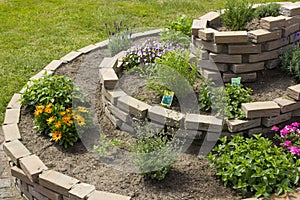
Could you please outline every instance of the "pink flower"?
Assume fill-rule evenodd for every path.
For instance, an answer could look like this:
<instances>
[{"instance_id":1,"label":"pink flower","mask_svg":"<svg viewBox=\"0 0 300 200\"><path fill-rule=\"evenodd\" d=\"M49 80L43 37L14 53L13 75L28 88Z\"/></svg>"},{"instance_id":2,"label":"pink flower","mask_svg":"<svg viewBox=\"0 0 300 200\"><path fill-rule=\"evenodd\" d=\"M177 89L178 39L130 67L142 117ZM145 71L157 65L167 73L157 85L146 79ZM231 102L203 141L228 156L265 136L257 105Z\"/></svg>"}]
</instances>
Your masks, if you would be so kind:
<instances>
[{"instance_id":1,"label":"pink flower","mask_svg":"<svg viewBox=\"0 0 300 200\"><path fill-rule=\"evenodd\" d=\"M291 125L295 127L298 127L299 125L299 123L297 122L293 122Z\"/></svg>"},{"instance_id":2,"label":"pink flower","mask_svg":"<svg viewBox=\"0 0 300 200\"><path fill-rule=\"evenodd\" d=\"M289 129L286 127L285 127L281 130L280 131L281 137L287 137L285 136L289 133Z\"/></svg>"},{"instance_id":3,"label":"pink flower","mask_svg":"<svg viewBox=\"0 0 300 200\"><path fill-rule=\"evenodd\" d=\"M273 126L271 130L275 131L279 131L279 127L275 126Z\"/></svg>"},{"instance_id":4,"label":"pink flower","mask_svg":"<svg viewBox=\"0 0 300 200\"><path fill-rule=\"evenodd\" d=\"M292 146L290 147L288 147L288 148L292 154L299 155L300 155L300 149L298 147Z\"/></svg>"},{"instance_id":5,"label":"pink flower","mask_svg":"<svg viewBox=\"0 0 300 200\"><path fill-rule=\"evenodd\" d=\"M288 147L291 145L291 141L290 140L286 140L283 144L283 146Z\"/></svg>"}]
</instances>

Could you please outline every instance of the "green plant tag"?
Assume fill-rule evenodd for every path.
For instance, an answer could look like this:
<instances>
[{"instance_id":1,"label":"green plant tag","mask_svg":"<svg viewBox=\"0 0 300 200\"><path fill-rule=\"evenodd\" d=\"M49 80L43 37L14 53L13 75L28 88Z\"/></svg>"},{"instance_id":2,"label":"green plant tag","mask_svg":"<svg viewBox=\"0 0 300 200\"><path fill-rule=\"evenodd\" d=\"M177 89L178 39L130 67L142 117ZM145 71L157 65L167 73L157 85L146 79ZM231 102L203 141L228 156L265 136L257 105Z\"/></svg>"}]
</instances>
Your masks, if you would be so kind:
<instances>
[{"instance_id":1,"label":"green plant tag","mask_svg":"<svg viewBox=\"0 0 300 200\"><path fill-rule=\"evenodd\" d=\"M241 77L236 77L238 78L231 78L231 85L235 86L239 86L241 82Z\"/></svg>"},{"instance_id":2,"label":"green plant tag","mask_svg":"<svg viewBox=\"0 0 300 200\"><path fill-rule=\"evenodd\" d=\"M174 95L174 92L170 91L166 91L165 89L164 94L162 98L161 105L163 106L170 107L172 103Z\"/></svg>"}]
</instances>

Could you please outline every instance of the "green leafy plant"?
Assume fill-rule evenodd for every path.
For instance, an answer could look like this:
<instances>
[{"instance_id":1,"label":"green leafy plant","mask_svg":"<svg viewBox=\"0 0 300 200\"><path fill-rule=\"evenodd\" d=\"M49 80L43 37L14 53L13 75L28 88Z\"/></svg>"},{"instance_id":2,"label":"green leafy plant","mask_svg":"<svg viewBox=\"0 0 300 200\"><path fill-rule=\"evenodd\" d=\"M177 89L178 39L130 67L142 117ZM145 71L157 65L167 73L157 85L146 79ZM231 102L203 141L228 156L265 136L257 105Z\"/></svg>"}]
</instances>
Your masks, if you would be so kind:
<instances>
[{"instance_id":1,"label":"green leafy plant","mask_svg":"<svg viewBox=\"0 0 300 200\"><path fill-rule=\"evenodd\" d=\"M182 32L170 29L166 29L160 33L160 41L164 42L165 43L170 42L174 44L178 44L180 47L184 48L188 48L190 44L191 38L183 33Z\"/></svg>"},{"instance_id":2,"label":"green leafy plant","mask_svg":"<svg viewBox=\"0 0 300 200\"><path fill-rule=\"evenodd\" d=\"M188 17L184 15L181 15L177 17L176 20L170 21L168 22L167 29L171 30L178 31L188 36L192 35L191 34L192 20L192 18L188 18Z\"/></svg>"},{"instance_id":3,"label":"green leafy plant","mask_svg":"<svg viewBox=\"0 0 300 200\"><path fill-rule=\"evenodd\" d=\"M215 166L217 170L217 176L220 176L225 185L229 185L236 189L240 189L244 194L247 192L255 192L255 196L258 197L263 196L269 199L271 193L275 192L279 195L285 192L291 192L293 187L298 183L300 172L300 160L292 158L296 155L286 154L278 147L272 145L272 141L259 135L254 135L253 138L248 138L246 139L241 136L235 136L231 141L227 143L227 138L225 137L220 139L221 143L213 149L213 150L207 157L211 162L211 166Z\"/></svg>"},{"instance_id":4,"label":"green leafy plant","mask_svg":"<svg viewBox=\"0 0 300 200\"><path fill-rule=\"evenodd\" d=\"M226 0L225 5L225 10L221 17L223 23L226 28L235 31L240 30L244 30L246 27L247 23L251 21L253 19L254 13L252 7L253 4L248 2L248 0Z\"/></svg>"},{"instance_id":5,"label":"green leafy plant","mask_svg":"<svg viewBox=\"0 0 300 200\"><path fill-rule=\"evenodd\" d=\"M72 82L70 78L62 77L64 76L50 75L44 75L43 77L36 80L33 80L31 85L28 85L26 90L22 95L21 102L22 106L26 106L30 109L34 110L36 106L41 105L46 105L50 103L57 104L67 107L71 107L72 103L73 95L78 90Z\"/></svg>"},{"instance_id":6,"label":"green leafy plant","mask_svg":"<svg viewBox=\"0 0 300 200\"><path fill-rule=\"evenodd\" d=\"M290 75L299 81L300 79L300 65L299 61L300 57L300 48L299 46L295 46L294 48L290 50L286 50L280 57L281 62L281 66L280 64L282 70Z\"/></svg>"},{"instance_id":7,"label":"green leafy plant","mask_svg":"<svg viewBox=\"0 0 300 200\"><path fill-rule=\"evenodd\" d=\"M99 141L99 145L94 145L93 148L94 152L95 152L99 155L103 157L107 155L110 150L111 152L113 148L120 145L121 142L122 141L117 138L112 139L108 139L105 134L100 134Z\"/></svg>"},{"instance_id":8,"label":"green leafy plant","mask_svg":"<svg viewBox=\"0 0 300 200\"><path fill-rule=\"evenodd\" d=\"M213 83L211 79L208 79L199 86L198 85L199 94L198 98L199 104L198 106L200 110L205 111L210 111L212 107L212 103L213 93L212 88L214 85L214 81Z\"/></svg>"},{"instance_id":9,"label":"green leafy plant","mask_svg":"<svg viewBox=\"0 0 300 200\"><path fill-rule=\"evenodd\" d=\"M269 4L264 4L257 7L254 12L254 16L259 19L265 17L271 16L275 17L280 15L280 4L274 3L267 3Z\"/></svg>"}]
</instances>

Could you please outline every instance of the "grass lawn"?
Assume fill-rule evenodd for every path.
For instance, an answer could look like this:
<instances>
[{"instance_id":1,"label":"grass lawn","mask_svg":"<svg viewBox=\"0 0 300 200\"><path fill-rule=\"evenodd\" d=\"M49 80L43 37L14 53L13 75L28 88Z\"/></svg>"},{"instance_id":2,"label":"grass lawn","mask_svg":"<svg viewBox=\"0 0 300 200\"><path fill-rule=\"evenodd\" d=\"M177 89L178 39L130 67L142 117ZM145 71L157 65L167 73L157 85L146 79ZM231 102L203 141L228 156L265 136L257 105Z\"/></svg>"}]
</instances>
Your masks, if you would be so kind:
<instances>
[{"instance_id":1,"label":"grass lawn","mask_svg":"<svg viewBox=\"0 0 300 200\"><path fill-rule=\"evenodd\" d=\"M140 0L84 0L0 0L0 93L0 125L3 122L5 109L13 94L19 92L29 78L38 72L43 68L52 60L59 59L70 51L79 49L87 45L108 39L104 27L105 23L112 26L113 22L122 20L124 25L132 26L135 22L138 28L147 27L160 28L165 26L168 20L174 20L179 14L184 14L190 17L197 18L208 11L219 9L224 1L218 0Z\"/></svg>"}]
</instances>

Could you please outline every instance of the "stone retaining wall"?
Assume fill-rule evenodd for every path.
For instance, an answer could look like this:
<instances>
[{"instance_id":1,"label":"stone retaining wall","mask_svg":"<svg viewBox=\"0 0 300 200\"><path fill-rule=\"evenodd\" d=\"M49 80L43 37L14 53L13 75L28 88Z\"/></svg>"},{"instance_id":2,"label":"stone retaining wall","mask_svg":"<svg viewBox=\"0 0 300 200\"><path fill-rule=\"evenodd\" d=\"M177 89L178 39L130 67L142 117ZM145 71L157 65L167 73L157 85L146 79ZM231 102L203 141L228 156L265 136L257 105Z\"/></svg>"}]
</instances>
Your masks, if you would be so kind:
<instances>
[{"instance_id":1,"label":"stone retaining wall","mask_svg":"<svg viewBox=\"0 0 300 200\"><path fill-rule=\"evenodd\" d=\"M37 155L31 153L23 144L18 125L20 118L20 112L21 108L20 101L21 96L25 89L24 87L19 94L14 94L11 100L7 106L4 121L2 128L4 133L5 141L3 147L4 151L9 158L9 162L11 169L11 173L14 178L16 187L25 199L34 200L114 200L127 200L131 199L130 197L112 193L101 191L96 191L95 186L85 183L83 183L79 180L61 173L47 168ZM44 69L30 79L27 84L31 85L31 81L39 78L45 74L51 74L64 63L71 62L81 55L91 52L95 50L107 48L108 40L90 45L76 51L71 52L58 60L54 60L47 65ZM135 39L148 36L156 36L162 30L154 30L141 33L133 34L132 38ZM109 85L109 81L104 83Z\"/></svg>"},{"instance_id":2,"label":"stone retaining wall","mask_svg":"<svg viewBox=\"0 0 300 200\"><path fill-rule=\"evenodd\" d=\"M200 66L200 72L205 76L213 79L216 75L216 71L221 65L221 69L220 71L224 82L230 82L231 78L238 77L242 77L242 82L252 82L256 81L258 72L265 69L272 69L278 66L279 62L278 58L285 50L293 47L294 45L299 43L300 17L300 3L282 2L280 11L281 15L277 17L265 17L260 20L261 29L250 31L228 31L220 32L212 28L221 23L220 12L210 12L202 16L198 19L193 20L192 31L192 41L191 48L196 54L198 48L202 48L200 57L203 59L208 59L216 64L216 70L213 70ZM254 8L258 6L254 4Z\"/></svg>"}]
</instances>

